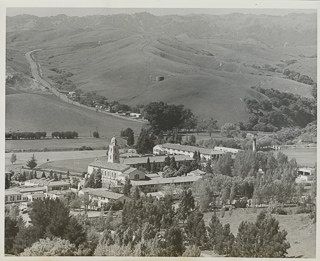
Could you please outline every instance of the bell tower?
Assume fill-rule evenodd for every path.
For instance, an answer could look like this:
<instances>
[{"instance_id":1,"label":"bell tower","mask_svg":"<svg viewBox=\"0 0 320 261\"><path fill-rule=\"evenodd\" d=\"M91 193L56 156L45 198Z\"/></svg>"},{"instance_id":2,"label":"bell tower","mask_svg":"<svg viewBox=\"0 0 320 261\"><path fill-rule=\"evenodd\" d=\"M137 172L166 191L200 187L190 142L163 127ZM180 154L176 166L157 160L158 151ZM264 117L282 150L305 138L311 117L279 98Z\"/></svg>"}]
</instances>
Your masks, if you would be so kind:
<instances>
[{"instance_id":1,"label":"bell tower","mask_svg":"<svg viewBox=\"0 0 320 261\"><path fill-rule=\"evenodd\" d=\"M114 136L111 140L109 147L108 156L108 162L116 163L120 163L119 156L119 151L116 138Z\"/></svg>"}]
</instances>

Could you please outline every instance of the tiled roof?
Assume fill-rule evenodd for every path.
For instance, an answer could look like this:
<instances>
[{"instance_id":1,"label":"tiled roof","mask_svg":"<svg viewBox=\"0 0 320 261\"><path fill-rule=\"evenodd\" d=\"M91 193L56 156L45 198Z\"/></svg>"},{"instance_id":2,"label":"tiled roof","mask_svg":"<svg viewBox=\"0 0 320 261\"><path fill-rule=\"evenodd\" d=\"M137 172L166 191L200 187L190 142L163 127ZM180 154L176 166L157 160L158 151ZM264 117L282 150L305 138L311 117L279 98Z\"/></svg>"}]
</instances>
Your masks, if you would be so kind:
<instances>
[{"instance_id":1,"label":"tiled roof","mask_svg":"<svg viewBox=\"0 0 320 261\"><path fill-rule=\"evenodd\" d=\"M124 171L124 172L122 173L127 175L136 170L138 169L136 168L134 168L130 167L130 168Z\"/></svg>"},{"instance_id":2,"label":"tiled roof","mask_svg":"<svg viewBox=\"0 0 320 261\"><path fill-rule=\"evenodd\" d=\"M118 163L114 163L101 160L95 160L95 161L89 164L89 166L100 168L111 169L111 170L120 171L122 172L128 169L130 166L124 164Z\"/></svg>"},{"instance_id":3,"label":"tiled roof","mask_svg":"<svg viewBox=\"0 0 320 261\"><path fill-rule=\"evenodd\" d=\"M205 148L193 146L183 145L179 144L165 143L166 144L161 144L162 148L177 150L182 151L193 152L198 151L202 154L210 155L215 154L223 154L223 153L219 151L215 151L212 149Z\"/></svg>"},{"instance_id":4,"label":"tiled roof","mask_svg":"<svg viewBox=\"0 0 320 261\"><path fill-rule=\"evenodd\" d=\"M91 188L85 188L84 187L83 192L89 193L87 194L100 197L102 197L110 199L114 199L116 200L124 196L123 194L115 193L107 190L103 188L99 188L95 189Z\"/></svg>"},{"instance_id":5,"label":"tiled roof","mask_svg":"<svg viewBox=\"0 0 320 261\"><path fill-rule=\"evenodd\" d=\"M43 191L46 189L43 187L31 187L29 188L21 188L20 191L22 193L32 192L39 191Z\"/></svg>"},{"instance_id":6,"label":"tiled roof","mask_svg":"<svg viewBox=\"0 0 320 261\"><path fill-rule=\"evenodd\" d=\"M13 190L9 190L7 189L5 190L5 194L6 196L15 195L21 195L21 193L17 191Z\"/></svg>"},{"instance_id":7,"label":"tiled roof","mask_svg":"<svg viewBox=\"0 0 320 261\"><path fill-rule=\"evenodd\" d=\"M194 182L202 178L199 176L183 176L179 177L161 178L155 178L150 180L144 181L139 181L131 180L132 185L151 185L164 184L162 185L168 184L186 182Z\"/></svg>"},{"instance_id":8,"label":"tiled roof","mask_svg":"<svg viewBox=\"0 0 320 261\"><path fill-rule=\"evenodd\" d=\"M167 156L150 156L150 157L144 157L130 158L126 158L123 160L123 164L129 165L138 164L146 164L148 159L149 158L151 164L154 160L156 163L163 162ZM182 161L186 160L189 161L195 160L194 159L186 155L174 155L175 159L175 161ZM172 157L171 155L170 157Z\"/></svg>"}]
</instances>

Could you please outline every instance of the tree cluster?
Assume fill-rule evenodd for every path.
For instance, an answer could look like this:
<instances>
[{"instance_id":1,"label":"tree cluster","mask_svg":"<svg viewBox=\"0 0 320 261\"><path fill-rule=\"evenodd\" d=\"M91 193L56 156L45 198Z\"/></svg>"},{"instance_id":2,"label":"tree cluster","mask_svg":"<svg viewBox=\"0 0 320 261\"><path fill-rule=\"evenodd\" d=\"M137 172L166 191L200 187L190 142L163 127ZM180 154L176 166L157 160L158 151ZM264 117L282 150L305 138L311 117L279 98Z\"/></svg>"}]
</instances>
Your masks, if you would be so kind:
<instances>
[{"instance_id":1,"label":"tree cluster","mask_svg":"<svg viewBox=\"0 0 320 261\"><path fill-rule=\"evenodd\" d=\"M127 128L127 129L121 131L120 136L121 137L125 137L127 140L127 145L130 146L134 145L134 133L132 129L131 128Z\"/></svg>"},{"instance_id":2,"label":"tree cluster","mask_svg":"<svg viewBox=\"0 0 320 261\"><path fill-rule=\"evenodd\" d=\"M5 134L5 138L6 140L9 139L15 140L24 139L32 140L39 139L45 139L46 135L46 132L6 132Z\"/></svg>"},{"instance_id":3,"label":"tree cluster","mask_svg":"<svg viewBox=\"0 0 320 261\"><path fill-rule=\"evenodd\" d=\"M62 132L56 131L51 134L52 138L67 139L71 139L78 138L78 133L74 131L70 131Z\"/></svg>"},{"instance_id":4,"label":"tree cluster","mask_svg":"<svg viewBox=\"0 0 320 261\"><path fill-rule=\"evenodd\" d=\"M152 102L144 107L144 114L145 118L149 121L150 125L156 134L157 134L161 131L173 130L175 128L182 128L186 125L190 125L190 119L194 118L194 116L190 109L186 109L183 105L169 105L163 102Z\"/></svg>"},{"instance_id":5,"label":"tree cluster","mask_svg":"<svg viewBox=\"0 0 320 261\"><path fill-rule=\"evenodd\" d=\"M315 99L304 98L298 95L293 94L272 89L267 89L252 87L252 88L268 97L270 99L260 102L254 99L250 99L244 100L249 111L255 115L245 124L241 123L241 128L248 130L265 131L272 132L287 126L296 126L304 128L309 123L316 120L317 116L317 107Z\"/></svg>"}]
</instances>

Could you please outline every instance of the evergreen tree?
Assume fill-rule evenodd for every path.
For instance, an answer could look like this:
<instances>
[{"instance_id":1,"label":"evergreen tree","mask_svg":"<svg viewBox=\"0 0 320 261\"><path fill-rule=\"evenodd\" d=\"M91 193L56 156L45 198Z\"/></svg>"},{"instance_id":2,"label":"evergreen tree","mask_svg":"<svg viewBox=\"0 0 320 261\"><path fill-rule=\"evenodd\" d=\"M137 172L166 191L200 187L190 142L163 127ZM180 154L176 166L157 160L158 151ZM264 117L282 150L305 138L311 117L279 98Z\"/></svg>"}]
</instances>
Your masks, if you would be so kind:
<instances>
[{"instance_id":1,"label":"evergreen tree","mask_svg":"<svg viewBox=\"0 0 320 261\"><path fill-rule=\"evenodd\" d=\"M205 169L206 173L212 173L213 172L212 169L211 164L211 160L209 159L206 164L206 168Z\"/></svg>"},{"instance_id":2,"label":"evergreen tree","mask_svg":"<svg viewBox=\"0 0 320 261\"><path fill-rule=\"evenodd\" d=\"M178 227L171 227L170 229L166 230L166 232L164 236L165 240L165 252L164 256L169 256L174 257L181 256L182 254L185 250L185 248L183 244L184 237L183 236L183 231Z\"/></svg>"},{"instance_id":3,"label":"evergreen tree","mask_svg":"<svg viewBox=\"0 0 320 261\"><path fill-rule=\"evenodd\" d=\"M193 211L195 207L195 203L194 198L192 194L192 192L189 188L189 190L184 190L183 193L182 197L181 202L179 205L178 212L179 219L183 221L184 222L187 218L189 214Z\"/></svg>"},{"instance_id":4,"label":"evergreen tree","mask_svg":"<svg viewBox=\"0 0 320 261\"><path fill-rule=\"evenodd\" d=\"M52 180L54 178L53 175L53 171L51 170L49 174L49 178Z\"/></svg>"},{"instance_id":5,"label":"evergreen tree","mask_svg":"<svg viewBox=\"0 0 320 261\"><path fill-rule=\"evenodd\" d=\"M42 174L41 178L46 178L45 171L43 171Z\"/></svg>"},{"instance_id":6,"label":"evergreen tree","mask_svg":"<svg viewBox=\"0 0 320 261\"><path fill-rule=\"evenodd\" d=\"M197 210L193 212L188 216L185 226L185 231L189 240L193 245L200 246L203 248L205 248L208 241L206 229L203 218L203 214L199 211Z\"/></svg>"},{"instance_id":7,"label":"evergreen tree","mask_svg":"<svg viewBox=\"0 0 320 261\"><path fill-rule=\"evenodd\" d=\"M59 177L59 178L57 179L62 180L62 172L61 174L60 172Z\"/></svg>"},{"instance_id":8,"label":"evergreen tree","mask_svg":"<svg viewBox=\"0 0 320 261\"><path fill-rule=\"evenodd\" d=\"M173 155L170 160L170 169L175 170L176 170L177 167L176 166L175 158Z\"/></svg>"},{"instance_id":9,"label":"evergreen tree","mask_svg":"<svg viewBox=\"0 0 320 261\"><path fill-rule=\"evenodd\" d=\"M270 215L265 213L267 212L263 211L258 214L257 219L255 223L245 222L243 221L239 226L238 232L232 253L233 256L246 257L265 257L274 258L285 257L287 253L287 249L290 248L290 243L286 239L287 232L285 230L279 231L279 222L274 218Z\"/></svg>"},{"instance_id":10,"label":"evergreen tree","mask_svg":"<svg viewBox=\"0 0 320 261\"><path fill-rule=\"evenodd\" d=\"M153 173L157 171L157 169L155 161L153 161L151 165L151 172Z\"/></svg>"},{"instance_id":11,"label":"evergreen tree","mask_svg":"<svg viewBox=\"0 0 320 261\"><path fill-rule=\"evenodd\" d=\"M132 131L133 132L129 132L127 138L127 145L130 146L134 145L134 132Z\"/></svg>"},{"instance_id":12,"label":"evergreen tree","mask_svg":"<svg viewBox=\"0 0 320 261\"><path fill-rule=\"evenodd\" d=\"M27 162L26 166L30 168L31 170L35 168L37 166L37 162L35 161L37 161L34 156L34 153L33 155L29 161Z\"/></svg>"},{"instance_id":13,"label":"evergreen tree","mask_svg":"<svg viewBox=\"0 0 320 261\"><path fill-rule=\"evenodd\" d=\"M69 169L67 172L67 177L69 180L70 174Z\"/></svg>"},{"instance_id":14,"label":"evergreen tree","mask_svg":"<svg viewBox=\"0 0 320 261\"><path fill-rule=\"evenodd\" d=\"M151 170L150 158L148 156L146 167L146 169L149 173Z\"/></svg>"},{"instance_id":15,"label":"evergreen tree","mask_svg":"<svg viewBox=\"0 0 320 261\"><path fill-rule=\"evenodd\" d=\"M55 172L53 177L54 181L57 181L58 179L57 173Z\"/></svg>"}]
</instances>

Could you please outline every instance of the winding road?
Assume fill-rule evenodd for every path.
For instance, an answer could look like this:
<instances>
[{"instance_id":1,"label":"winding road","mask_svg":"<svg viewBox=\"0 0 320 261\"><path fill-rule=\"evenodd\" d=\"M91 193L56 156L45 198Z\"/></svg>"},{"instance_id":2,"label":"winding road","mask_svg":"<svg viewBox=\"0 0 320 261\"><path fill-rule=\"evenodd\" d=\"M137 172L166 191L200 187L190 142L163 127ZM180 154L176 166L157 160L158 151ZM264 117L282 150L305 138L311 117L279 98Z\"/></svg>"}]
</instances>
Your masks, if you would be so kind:
<instances>
[{"instance_id":1,"label":"winding road","mask_svg":"<svg viewBox=\"0 0 320 261\"><path fill-rule=\"evenodd\" d=\"M70 99L64 94L61 93L56 89L48 82L41 77L42 72L39 63L38 63L34 60L33 53L38 52L36 51L40 51L43 49L37 49L27 52L25 55L30 65L32 75L35 80L40 84L51 91L52 93L58 97L63 101L80 107L88 109L88 110L97 111L97 109L93 107L86 106L79 103ZM111 113L104 111L99 111L99 113L103 113L114 117L123 119L125 120L138 122L142 123L146 123L146 121L145 120L129 118L125 117L112 113Z\"/></svg>"}]
</instances>

